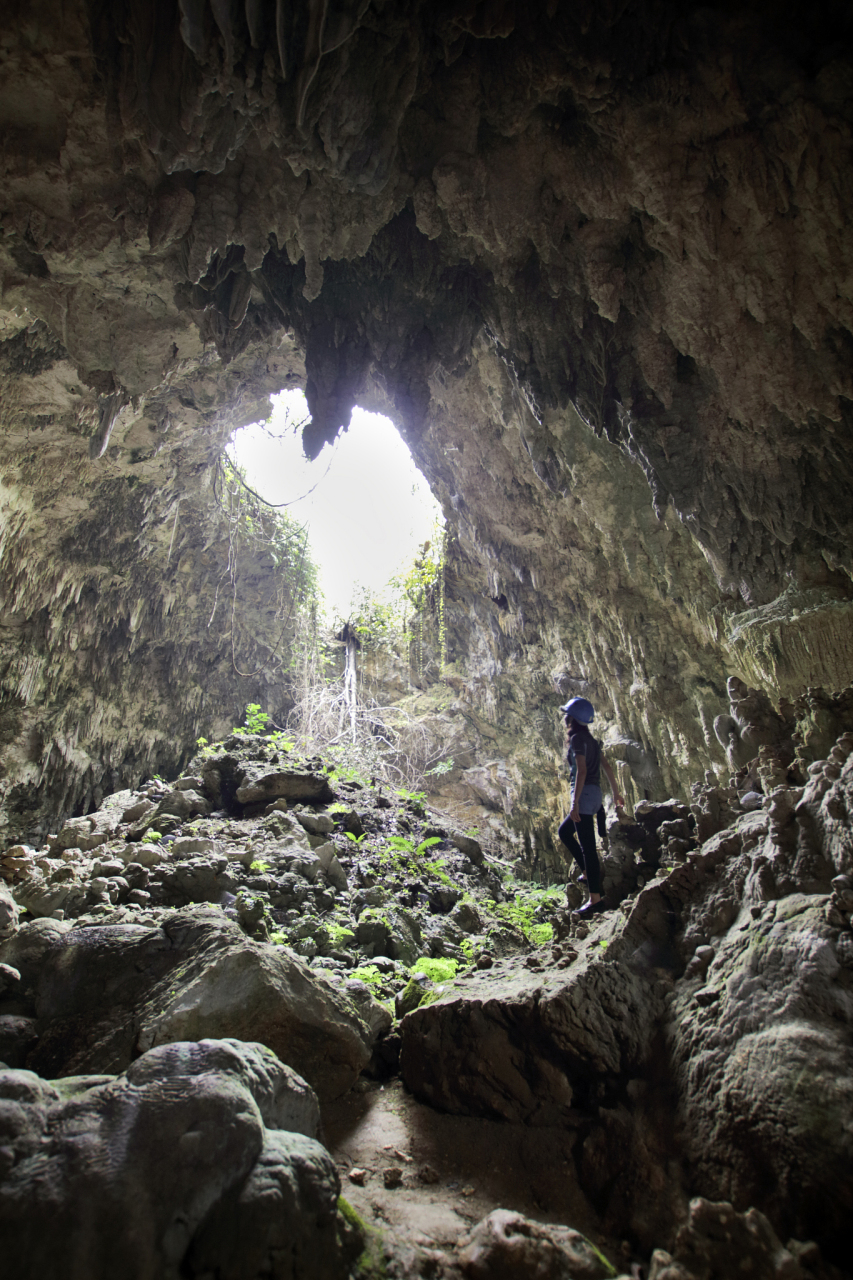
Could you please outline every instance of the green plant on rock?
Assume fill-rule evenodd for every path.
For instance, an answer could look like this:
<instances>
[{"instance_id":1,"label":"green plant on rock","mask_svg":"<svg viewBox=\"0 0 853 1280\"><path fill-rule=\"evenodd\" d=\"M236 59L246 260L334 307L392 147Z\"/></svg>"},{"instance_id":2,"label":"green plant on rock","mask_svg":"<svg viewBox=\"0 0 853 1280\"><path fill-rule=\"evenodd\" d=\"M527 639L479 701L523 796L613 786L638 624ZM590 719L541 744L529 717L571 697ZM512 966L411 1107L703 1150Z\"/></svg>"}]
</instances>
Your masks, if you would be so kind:
<instances>
[{"instance_id":1,"label":"green plant on rock","mask_svg":"<svg viewBox=\"0 0 853 1280\"><path fill-rule=\"evenodd\" d=\"M452 757L445 760L440 761L432 767L424 771L426 776L442 775L452 771L454 767L454 762Z\"/></svg>"},{"instance_id":2,"label":"green plant on rock","mask_svg":"<svg viewBox=\"0 0 853 1280\"><path fill-rule=\"evenodd\" d=\"M470 937L466 937L461 940L459 945L470 964L474 962L481 948Z\"/></svg>"},{"instance_id":3,"label":"green plant on rock","mask_svg":"<svg viewBox=\"0 0 853 1280\"><path fill-rule=\"evenodd\" d=\"M359 966L350 972L350 977L359 980L372 987L377 987L381 985L383 981L383 976L379 969L374 965L367 964Z\"/></svg>"},{"instance_id":4,"label":"green plant on rock","mask_svg":"<svg viewBox=\"0 0 853 1280\"><path fill-rule=\"evenodd\" d=\"M405 801L419 808L426 804L427 799L427 795L425 791L414 791L403 789L397 789L396 794Z\"/></svg>"},{"instance_id":5,"label":"green plant on rock","mask_svg":"<svg viewBox=\"0 0 853 1280\"><path fill-rule=\"evenodd\" d=\"M393 848L417 856L422 856L426 850L436 844L441 843L441 837L429 837L417 844L411 838L396 836L391 836L387 838L387 843Z\"/></svg>"},{"instance_id":6,"label":"green plant on rock","mask_svg":"<svg viewBox=\"0 0 853 1280\"><path fill-rule=\"evenodd\" d=\"M522 932L533 945L543 945L553 939L553 924L537 918L543 911L554 910L560 903L563 891L561 885L543 889L531 887L523 890L519 888L513 901L509 902L497 903L490 900L486 904L489 910L501 920Z\"/></svg>"},{"instance_id":7,"label":"green plant on rock","mask_svg":"<svg viewBox=\"0 0 853 1280\"><path fill-rule=\"evenodd\" d=\"M259 735L263 733L270 720L270 716L261 710L260 704L247 704L243 726L232 729L232 733L237 736Z\"/></svg>"},{"instance_id":8,"label":"green plant on rock","mask_svg":"<svg viewBox=\"0 0 853 1280\"><path fill-rule=\"evenodd\" d=\"M456 976L458 965L456 960L446 957L419 957L408 970L414 976L419 973L424 975L434 982L443 982L451 980Z\"/></svg>"},{"instance_id":9,"label":"green plant on rock","mask_svg":"<svg viewBox=\"0 0 853 1280\"><path fill-rule=\"evenodd\" d=\"M440 882L446 885L452 885L453 881L445 869L446 863L446 859L437 859L433 861L426 861L424 865Z\"/></svg>"},{"instance_id":10,"label":"green plant on rock","mask_svg":"<svg viewBox=\"0 0 853 1280\"><path fill-rule=\"evenodd\" d=\"M263 672L285 670L292 679L306 653L316 647L318 603L320 599L318 570L308 549L307 530L287 512L264 500L247 484L244 472L225 451L217 461L212 489L228 539L227 564L216 591L214 608L207 626L211 626L219 610L224 611L227 631L235 674L253 679ZM245 644L254 649L258 639L256 619L247 613L253 604L251 587L247 592L246 566L251 566L253 578L259 569L267 575L269 602L274 609L277 629L265 642L262 664L255 670L241 671L237 656ZM261 731L246 725L245 732Z\"/></svg>"},{"instance_id":11,"label":"green plant on rock","mask_svg":"<svg viewBox=\"0 0 853 1280\"><path fill-rule=\"evenodd\" d=\"M411 615L403 611L403 630L409 629L412 638L411 645L412 655L418 674L422 675L425 667L425 649L430 639L437 644L439 673L446 667L447 653L445 581L447 552L446 525L436 522L432 538L423 544L419 552L391 581L391 586L411 608Z\"/></svg>"},{"instance_id":12,"label":"green plant on rock","mask_svg":"<svg viewBox=\"0 0 853 1280\"><path fill-rule=\"evenodd\" d=\"M354 944L356 940L356 936L353 930L347 926L331 923L326 926L330 945L334 948L346 947Z\"/></svg>"}]
</instances>

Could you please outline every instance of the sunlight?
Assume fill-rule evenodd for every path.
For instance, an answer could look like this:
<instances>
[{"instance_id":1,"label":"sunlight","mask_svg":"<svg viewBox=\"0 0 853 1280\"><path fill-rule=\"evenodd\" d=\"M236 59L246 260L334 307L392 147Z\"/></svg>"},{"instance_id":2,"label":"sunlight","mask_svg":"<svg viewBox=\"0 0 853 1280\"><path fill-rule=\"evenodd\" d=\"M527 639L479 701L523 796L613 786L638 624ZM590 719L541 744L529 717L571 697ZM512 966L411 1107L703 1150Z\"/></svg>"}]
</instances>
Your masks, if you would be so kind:
<instances>
[{"instance_id":1,"label":"sunlight","mask_svg":"<svg viewBox=\"0 0 853 1280\"><path fill-rule=\"evenodd\" d=\"M298 425L309 415L301 390L273 396L270 422L254 424L235 433L229 451L245 472L247 481L268 503L287 503L288 513L308 528L312 555L319 568L327 615L346 617L355 587L360 584L376 595L431 535L435 521L441 519L441 511L399 434L387 418L355 408L349 429L310 462L304 458Z\"/></svg>"}]
</instances>

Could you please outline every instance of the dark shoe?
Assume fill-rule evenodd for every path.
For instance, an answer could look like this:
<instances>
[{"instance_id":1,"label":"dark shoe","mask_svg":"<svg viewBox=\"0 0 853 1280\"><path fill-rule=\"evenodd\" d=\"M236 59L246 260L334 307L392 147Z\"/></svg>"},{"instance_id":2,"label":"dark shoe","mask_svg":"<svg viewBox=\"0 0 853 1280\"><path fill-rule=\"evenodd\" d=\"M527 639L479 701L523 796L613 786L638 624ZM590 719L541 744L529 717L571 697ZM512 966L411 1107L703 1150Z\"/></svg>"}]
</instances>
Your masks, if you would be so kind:
<instances>
[{"instance_id":1,"label":"dark shoe","mask_svg":"<svg viewBox=\"0 0 853 1280\"><path fill-rule=\"evenodd\" d=\"M582 907L576 910L572 914L576 917L585 919L605 911L607 908L604 900L600 900L594 903L589 901Z\"/></svg>"}]
</instances>

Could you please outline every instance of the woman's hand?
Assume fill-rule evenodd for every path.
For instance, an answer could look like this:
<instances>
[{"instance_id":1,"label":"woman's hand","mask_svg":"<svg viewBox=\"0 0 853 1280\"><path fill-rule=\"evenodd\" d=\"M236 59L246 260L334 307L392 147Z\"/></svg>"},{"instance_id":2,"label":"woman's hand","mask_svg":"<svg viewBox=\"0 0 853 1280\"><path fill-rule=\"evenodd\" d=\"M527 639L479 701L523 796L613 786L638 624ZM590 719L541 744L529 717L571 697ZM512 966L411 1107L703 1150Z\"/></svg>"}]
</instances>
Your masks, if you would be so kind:
<instances>
[{"instance_id":1,"label":"woman's hand","mask_svg":"<svg viewBox=\"0 0 853 1280\"><path fill-rule=\"evenodd\" d=\"M580 822L580 816L578 806L579 805L575 804L572 809L569 816L572 822L576 824Z\"/></svg>"}]
</instances>

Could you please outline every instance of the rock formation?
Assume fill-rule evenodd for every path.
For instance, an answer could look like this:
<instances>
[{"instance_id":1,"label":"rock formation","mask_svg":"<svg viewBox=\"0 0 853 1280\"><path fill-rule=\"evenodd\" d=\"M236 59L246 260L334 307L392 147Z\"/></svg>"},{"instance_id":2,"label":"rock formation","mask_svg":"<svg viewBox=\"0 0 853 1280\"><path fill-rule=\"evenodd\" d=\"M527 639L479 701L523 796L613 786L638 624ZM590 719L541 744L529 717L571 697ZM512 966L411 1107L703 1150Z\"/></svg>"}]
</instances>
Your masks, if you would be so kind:
<instances>
[{"instance_id":1,"label":"rock formation","mask_svg":"<svg viewBox=\"0 0 853 1280\"><path fill-rule=\"evenodd\" d=\"M551 5L541 10L485 3L296 5L52 5L4 16L2 279L4 706L5 809L10 835L45 834L53 818L180 759L200 730L219 735L250 698L285 706L266 569L248 570L236 618L223 601L226 532L209 499L212 464L232 427L263 415L268 392L304 381L313 417L304 440L310 454L346 425L354 401L391 413L442 502L453 534L450 630L466 697L481 719L532 739L502 783L510 810L546 813L549 789L527 781L540 764L533 740L552 728L543 693L587 689L612 737L645 751L662 798L722 761L712 722L725 711L725 679L734 674L778 700L820 685L833 692L851 682L848 408L851 400L849 263L850 19L842 5L707 9L666 3ZM148 724L131 749L122 726L129 711Z\"/></svg>"},{"instance_id":2,"label":"rock formation","mask_svg":"<svg viewBox=\"0 0 853 1280\"><path fill-rule=\"evenodd\" d=\"M86 820L71 819L44 851L15 846L3 854L0 923L0 1232L21 1280L36 1280L67 1241L71 1273L106 1278L141 1240L135 1275L346 1277L358 1252L386 1251L400 1276L612 1275L607 1257L631 1256L658 1280L705 1280L751 1266L761 1276L831 1280L846 1263L851 1125L850 974L853 961L853 733L846 733L800 785L780 784L751 808L731 789L696 784L692 803L642 804L633 824L611 823L603 879L610 911L587 922L567 910L563 887L535 888L513 878L495 851L448 827L422 804L355 780L337 782L321 761L283 760L275 739L248 735L209 747L173 795L194 795L209 808L234 781L226 806L199 818L189 809L164 836L169 802L124 793ZM427 1109L541 1136L543 1150L559 1152L549 1174L606 1256L569 1222L554 1229L520 1215L518 1179L500 1208L456 1241L430 1240L419 1220L440 1172L385 1167L384 1184L410 1197L413 1231L397 1235L375 1203L377 1169L355 1168L348 1156L353 1120L330 1155L321 1145L320 1113L398 1075ZM357 1214L337 1203L344 1171ZM174 1148L179 1156L161 1187L156 1174ZM564 891L570 904L581 900L573 877ZM87 1135L85 1156L71 1156L79 1134ZM48 1237L38 1227L49 1212L57 1227Z\"/></svg>"},{"instance_id":3,"label":"rock formation","mask_svg":"<svg viewBox=\"0 0 853 1280\"><path fill-rule=\"evenodd\" d=\"M49 1212L74 1223L79 1187L64 1185L80 1125L109 1151L174 1075L185 1102L173 1112L179 1149L220 1152L203 1112L233 1118L233 1183L169 1164L168 1204L152 1204L138 1275L282 1275L346 1275L370 1234L336 1214L337 1177L322 1149L278 1137L256 1049L169 1049L166 1044L262 1040L328 1097L369 1071L403 1071L413 1091L448 1110L565 1130L587 1210L611 1244L623 1235L656 1280L829 1276L849 1214L850 942L851 517L853 20L846 5L592 0L528 7L489 0L125 1L115 4L8 4L0 21L0 819L7 890L0 897L0 1034L4 1057L0 1208L23 1278L51 1270L37 1226ZM394 833L425 865L394 866L380 801L362 806L312 761L276 760L267 741L252 761L232 742L190 761L197 737L222 738L252 701L287 712L299 557L282 566L223 503L221 449L235 427L265 416L269 393L299 384L309 397L308 455L346 428L354 403L390 414L441 502L449 525L443 672L421 680L407 707L454 761L444 792L458 813L474 805L489 851L425 811L393 816ZM508 849L542 871L554 870L553 821L563 804L556 706L573 692L590 697L636 819L612 830L604 889L624 909L591 933L551 906L538 922L500 915ZM400 1275L600 1274L609 1270L567 1229L550 1233L513 1215L486 1219L448 1252L410 1243L385 1262ZM93 1229L68 1257L81 1277L130 1269L112 1225L163 1152L141 1142L108 1196L92 1191ZM425 1004L412 961L482 960ZM356 952L404 1016L400 1029L351 971ZM384 864L352 857L361 833L380 841ZM535 923L554 929L554 950L528 953ZM74 1094L68 1071L108 1074ZM296 1205L299 1228L281 1228L281 1203ZM195 1087L197 1053L217 1058Z\"/></svg>"}]
</instances>

